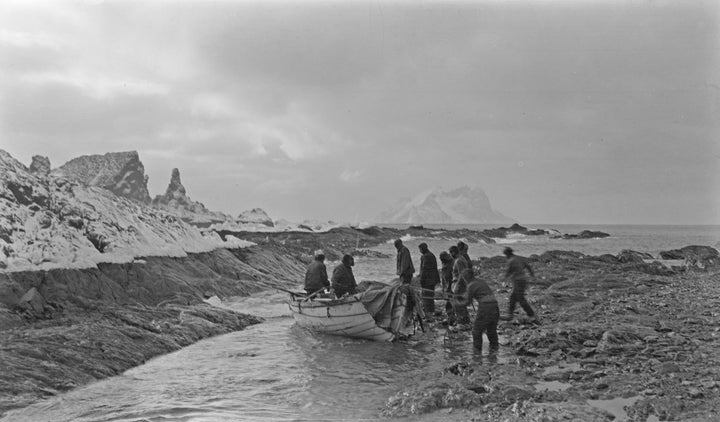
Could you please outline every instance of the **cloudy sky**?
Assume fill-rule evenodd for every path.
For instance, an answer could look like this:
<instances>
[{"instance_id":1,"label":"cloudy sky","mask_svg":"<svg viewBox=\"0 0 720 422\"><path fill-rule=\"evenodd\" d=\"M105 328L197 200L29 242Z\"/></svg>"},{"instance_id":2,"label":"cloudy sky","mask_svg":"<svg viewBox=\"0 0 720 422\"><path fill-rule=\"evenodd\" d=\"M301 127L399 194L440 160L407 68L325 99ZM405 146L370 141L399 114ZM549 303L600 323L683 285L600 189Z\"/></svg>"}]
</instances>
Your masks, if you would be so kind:
<instances>
[{"instance_id":1,"label":"cloudy sky","mask_svg":"<svg viewBox=\"0 0 720 422\"><path fill-rule=\"evenodd\" d=\"M495 209L522 223L581 223L720 224L720 9L716 1L350 1L115 1L0 1L0 147L28 165L33 154L48 155L54 167L80 155L137 149L148 174L151 196L164 192L173 167L179 168L189 196L212 209L235 214L252 207L264 207L273 218L304 219L367 220L402 196L413 196L431 187L479 186L486 191Z\"/></svg>"}]
</instances>

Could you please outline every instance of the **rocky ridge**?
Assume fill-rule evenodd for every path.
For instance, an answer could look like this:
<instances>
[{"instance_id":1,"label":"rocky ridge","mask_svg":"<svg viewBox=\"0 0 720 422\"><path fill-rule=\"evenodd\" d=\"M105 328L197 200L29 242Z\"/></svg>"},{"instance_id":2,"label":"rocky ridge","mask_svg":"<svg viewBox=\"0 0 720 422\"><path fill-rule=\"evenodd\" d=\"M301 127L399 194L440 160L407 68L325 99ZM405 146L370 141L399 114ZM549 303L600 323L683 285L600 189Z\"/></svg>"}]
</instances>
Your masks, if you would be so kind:
<instances>
[{"instance_id":1,"label":"rocky ridge","mask_svg":"<svg viewBox=\"0 0 720 422\"><path fill-rule=\"evenodd\" d=\"M128 151L126 152L113 152L102 155L91 155L74 158L53 171L52 174L56 177L60 177L79 182L88 186L98 186L109 190L119 196L134 200L144 204L150 203L150 197L147 187L148 177L145 173L144 167L136 151Z\"/></svg>"}]
</instances>

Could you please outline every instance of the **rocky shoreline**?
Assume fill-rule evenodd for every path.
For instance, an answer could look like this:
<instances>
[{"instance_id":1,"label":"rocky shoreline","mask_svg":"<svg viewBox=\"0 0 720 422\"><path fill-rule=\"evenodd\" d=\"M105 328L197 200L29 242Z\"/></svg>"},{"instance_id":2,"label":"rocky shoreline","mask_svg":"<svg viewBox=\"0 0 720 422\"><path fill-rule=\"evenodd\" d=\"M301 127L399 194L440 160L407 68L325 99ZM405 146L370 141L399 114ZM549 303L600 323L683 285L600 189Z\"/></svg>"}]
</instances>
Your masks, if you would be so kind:
<instances>
[{"instance_id":1,"label":"rocky shoreline","mask_svg":"<svg viewBox=\"0 0 720 422\"><path fill-rule=\"evenodd\" d=\"M629 400L626 413L633 420L703 420L718 416L720 389L720 353L716 352L720 336L720 254L711 247L694 246L666 252L678 265L669 267L638 251L622 251L616 255L590 256L570 251L552 251L529 257L538 275L528 294L543 321L540 327L521 319L502 323L502 347L509 358L498 362L468 361L446 362L431 372L418 372L416 385L389 398L382 416L392 418L463 420L555 420L567 417L585 420L610 420L616 416L591 402L618 399ZM116 375L155 356L176 350L200 339L237 330L263 321L259 318L212 307L202 301L209 296L242 296L270 288L296 286L314 249L323 248L332 260L349 251L359 255L374 253L369 248L402 236L485 241L486 233L469 230L392 229L373 227L367 229L339 228L323 233L285 232L279 233L219 232L221 238L230 235L259 245L240 249L223 249L176 258L146 257L127 264L101 264L94 268L0 273L0 333L0 359L7 369L0 374L0 413L105 377ZM502 256L474 260L475 269L490 281L504 307L510 290L499 283L506 263Z\"/></svg>"},{"instance_id":2,"label":"rocky shoreline","mask_svg":"<svg viewBox=\"0 0 720 422\"><path fill-rule=\"evenodd\" d=\"M645 263L638 252L625 251L617 256L589 256L576 252L552 251L530 257L537 276L527 295L543 322L539 327L522 317L500 324L502 358L494 359L486 354L474 360L452 362L417 374L418 381L413 387L400 391L389 399L383 413L385 417L418 420L494 421L543 421L566 420L601 421L619 420L650 421L678 420L689 421L720 420L720 269L715 248L697 247L683 248L686 265L672 268ZM509 287L499 283L505 264L501 256L474 261L474 267L496 290L503 313L509 296ZM700 266L691 264L706 254L715 257ZM469 333L460 333L458 341L470 341ZM696 256L686 255L694 249Z\"/></svg>"}]
</instances>

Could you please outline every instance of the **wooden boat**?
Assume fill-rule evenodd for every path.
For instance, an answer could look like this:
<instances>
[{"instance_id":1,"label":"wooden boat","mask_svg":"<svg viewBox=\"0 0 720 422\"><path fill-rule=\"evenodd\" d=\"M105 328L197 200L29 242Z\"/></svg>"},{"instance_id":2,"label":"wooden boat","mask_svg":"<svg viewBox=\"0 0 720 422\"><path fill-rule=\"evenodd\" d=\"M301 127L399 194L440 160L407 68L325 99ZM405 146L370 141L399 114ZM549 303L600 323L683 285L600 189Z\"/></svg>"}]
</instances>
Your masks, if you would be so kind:
<instances>
[{"instance_id":1,"label":"wooden boat","mask_svg":"<svg viewBox=\"0 0 720 422\"><path fill-rule=\"evenodd\" d=\"M397 287L388 286L387 291L369 290L339 299L321 298L300 298L294 295L288 303L291 312L298 325L321 333L380 341L391 341L411 335L414 331L414 324L407 324L414 316L412 301L408 301L408 295L402 292L393 292Z\"/></svg>"}]
</instances>

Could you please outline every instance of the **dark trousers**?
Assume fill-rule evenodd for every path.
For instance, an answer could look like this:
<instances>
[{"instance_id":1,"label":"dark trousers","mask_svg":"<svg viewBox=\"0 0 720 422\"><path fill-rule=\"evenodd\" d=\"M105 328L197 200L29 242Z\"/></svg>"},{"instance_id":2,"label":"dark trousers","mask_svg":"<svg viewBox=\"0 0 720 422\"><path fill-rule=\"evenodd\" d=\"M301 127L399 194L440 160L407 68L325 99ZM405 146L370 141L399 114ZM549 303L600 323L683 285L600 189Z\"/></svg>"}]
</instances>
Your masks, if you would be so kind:
<instances>
[{"instance_id":1,"label":"dark trousers","mask_svg":"<svg viewBox=\"0 0 720 422\"><path fill-rule=\"evenodd\" d=\"M516 282L514 286L511 294L509 300L509 306L508 311L510 318L514 314L514 310L518 302L529 317L534 317L535 313L525 297L525 293L527 288L527 282L523 282Z\"/></svg>"},{"instance_id":2,"label":"dark trousers","mask_svg":"<svg viewBox=\"0 0 720 422\"><path fill-rule=\"evenodd\" d=\"M413 278L412 274L402 274L399 276L403 284L409 284L412 282L412 278Z\"/></svg>"},{"instance_id":3,"label":"dark trousers","mask_svg":"<svg viewBox=\"0 0 720 422\"><path fill-rule=\"evenodd\" d=\"M479 303L475 320L472 332L473 338L473 345L476 352L481 353L483 341L482 336L484 332L487 336L490 344L490 350L497 350L499 346L497 327L499 319L499 308L497 302L492 302L488 303Z\"/></svg>"},{"instance_id":4,"label":"dark trousers","mask_svg":"<svg viewBox=\"0 0 720 422\"><path fill-rule=\"evenodd\" d=\"M457 324L469 324L470 322L470 317L467 306L461 305L457 305L455 306L454 307L454 311L456 319Z\"/></svg>"},{"instance_id":5,"label":"dark trousers","mask_svg":"<svg viewBox=\"0 0 720 422\"><path fill-rule=\"evenodd\" d=\"M435 293L434 291L435 287L435 283L431 282L426 282L422 281L421 280L423 309L427 315L431 315L435 312L434 299Z\"/></svg>"}]
</instances>

